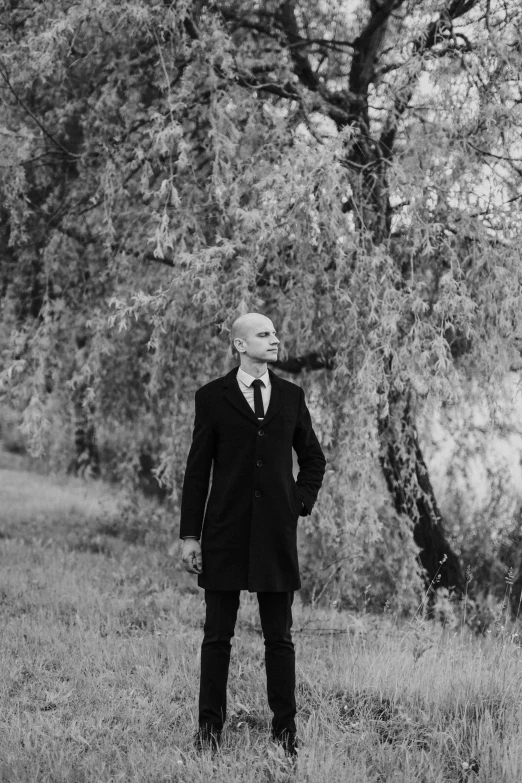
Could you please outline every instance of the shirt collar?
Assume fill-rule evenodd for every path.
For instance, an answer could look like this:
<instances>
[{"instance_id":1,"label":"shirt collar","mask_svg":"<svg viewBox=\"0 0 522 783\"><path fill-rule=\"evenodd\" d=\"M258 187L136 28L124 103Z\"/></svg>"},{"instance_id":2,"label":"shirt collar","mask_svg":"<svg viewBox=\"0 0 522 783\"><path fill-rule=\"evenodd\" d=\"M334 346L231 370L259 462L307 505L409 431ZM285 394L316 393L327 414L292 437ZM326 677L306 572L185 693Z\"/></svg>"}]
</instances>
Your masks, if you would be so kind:
<instances>
[{"instance_id":1,"label":"shirt collar","mask_svg":"<svg viewBox=\"0 0 522 783\"><path fill-rule=\"evenodd\" d=\"M237 374L237 378L246 386L250 387L252 383L256 378L247 373L239 366ZM270 385L270 381L268 369L264 375L259 378L264 384L267 389Z\"/></svg>"}]
</instances>

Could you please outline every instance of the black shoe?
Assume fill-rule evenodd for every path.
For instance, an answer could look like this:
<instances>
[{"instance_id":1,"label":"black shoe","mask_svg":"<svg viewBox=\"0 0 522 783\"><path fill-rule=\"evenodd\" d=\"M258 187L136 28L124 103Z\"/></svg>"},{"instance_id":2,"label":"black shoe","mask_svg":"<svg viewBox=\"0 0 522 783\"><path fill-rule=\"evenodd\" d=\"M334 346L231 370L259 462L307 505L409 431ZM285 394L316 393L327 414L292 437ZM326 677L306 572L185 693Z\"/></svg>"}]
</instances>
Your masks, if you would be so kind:
<instances>
[{"instance_id":1,"label":"black shoe","mask_svg":"<svg viewBox=\"0 0 522 783\"><path fill-rule=\"evenodd\" d=\"M194 747L197 752L202 752L210 749L213 753L218 751L221 743L221 729L218 728L212 725L204 725L199 727L194 739Z\"/></svg>"},{"instance_id":2,"label":"black shoe","mask_svg":"<svg viewBox=\"0 0 522 783\"><path fill-rule=\"evenodd\" d=\"M272 740L282 746L286 755L295 759L297 757L299 744L296 732L286 729L278 733L272 731Z\"/></svg>"}]
</instances>

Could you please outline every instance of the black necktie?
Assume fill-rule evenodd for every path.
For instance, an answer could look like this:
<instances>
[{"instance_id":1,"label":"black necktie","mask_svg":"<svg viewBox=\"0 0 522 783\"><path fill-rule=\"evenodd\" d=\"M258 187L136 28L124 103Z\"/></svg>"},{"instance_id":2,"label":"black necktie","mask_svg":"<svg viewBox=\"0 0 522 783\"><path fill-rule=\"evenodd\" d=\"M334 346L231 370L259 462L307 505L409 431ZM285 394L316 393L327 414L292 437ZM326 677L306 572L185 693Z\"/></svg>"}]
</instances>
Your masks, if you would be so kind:
<instances>
[{"instance_id":1,"label":"black necktie","mask_svg":"<svg viewBox=\"0 0 522 783\"><path fill-rule=\"evenodd\" d=\"M255 414L258 419L264 419L264 409L262 397L261 388L265 384L259 379L255 379L251 384L254 389L254 410Z\"/></svg>"}]
</instances>

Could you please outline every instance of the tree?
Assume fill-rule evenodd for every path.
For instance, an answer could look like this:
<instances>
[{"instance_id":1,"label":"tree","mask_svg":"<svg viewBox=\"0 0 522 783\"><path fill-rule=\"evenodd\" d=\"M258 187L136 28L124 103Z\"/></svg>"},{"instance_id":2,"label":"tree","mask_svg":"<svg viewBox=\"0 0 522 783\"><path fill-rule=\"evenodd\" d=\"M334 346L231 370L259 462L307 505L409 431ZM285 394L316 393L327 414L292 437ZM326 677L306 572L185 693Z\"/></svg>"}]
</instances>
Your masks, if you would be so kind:
<instances>
[{"instance_id":1,"label":"tree","mask_svg":"<svg viewBox=\"0 0 522 783\"><path fill-rule=\"evenodd\" d=\"M161 473L174 489L179 485L190 426L190 391L226 365L217 362L237 313L258 308L273 316L285 338L284 370L315 369L297 378L307 386L331 468L319 510L322 534L350 549L364 548L380 534L375 498L382 495L379 462L397 514L410 519L429 579L459 586L461 572L445 536L416 430L416 418L439 401L453 401L468 379L490 384L519 361L520 319L519 222L513 212L520 193L520 9L515 0L395 0L309 3L275 0L254 2L105 3L73 4L65 1L12 5L2 15L1 95L6 111L1 139L6 225L2 241L5 351L14 388L34 432L41 431L41 405L75 381L72 346L78 331L88 333L86 399L96 400L98 421L139 420L144 411L162 455ZM130 407L124 403L129 388L135 396ZM108 298L112 308L111 329L107 326Z\"/></svg>"}]
</instances>

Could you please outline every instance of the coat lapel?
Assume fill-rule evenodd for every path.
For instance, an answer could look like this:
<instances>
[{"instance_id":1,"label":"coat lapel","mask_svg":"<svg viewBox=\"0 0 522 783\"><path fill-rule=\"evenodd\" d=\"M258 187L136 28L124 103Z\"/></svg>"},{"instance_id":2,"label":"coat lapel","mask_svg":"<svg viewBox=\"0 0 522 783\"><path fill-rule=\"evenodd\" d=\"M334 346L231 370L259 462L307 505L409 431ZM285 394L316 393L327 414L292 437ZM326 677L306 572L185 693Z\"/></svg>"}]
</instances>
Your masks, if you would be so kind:
<instances>
[{"instance_id":1,"label":"coat lapel","mask_svg":"<svg viewBox=\"0 0 522 783\"><path fill-rule=\"evenodd\" d=\"M234 406L237 410L259 426L260 422L255 415L254 411L250 407L239 387L236 376L237 376L237 367L225 376L225 389L224 396L227 401Z\"/></svg>"},{"instance_id":2,"label":"coat lapel","mask_svg":"<svg viewBox=\"0 0 522 783\"><path fill-rule=\"evenodd\" d=\"M273 372L269 370L271 385L271 394L268 409L263 420L258 420L239 387L237 380L237 367L224 377L224 384L225 388L224 395L225 399L237 409L241 413L251 420L258 426L265 426L276 414L280 409L284 401L284 394L279 379Z\"/></svg>"}]
</instances>

